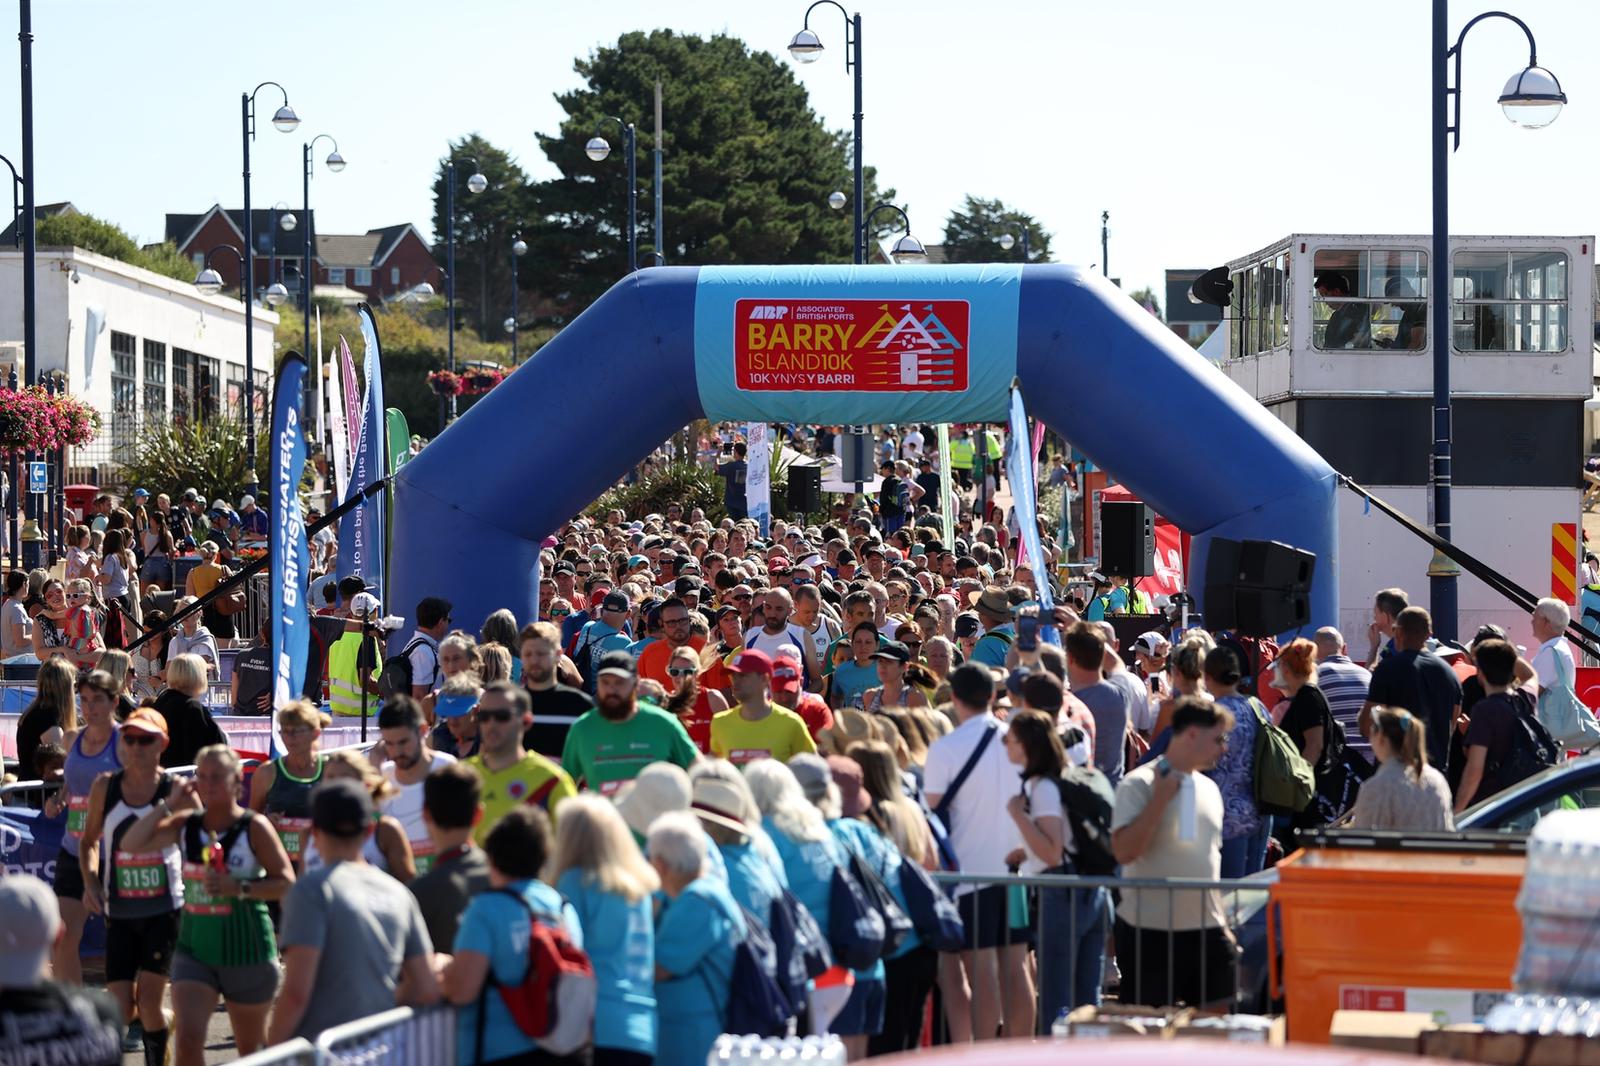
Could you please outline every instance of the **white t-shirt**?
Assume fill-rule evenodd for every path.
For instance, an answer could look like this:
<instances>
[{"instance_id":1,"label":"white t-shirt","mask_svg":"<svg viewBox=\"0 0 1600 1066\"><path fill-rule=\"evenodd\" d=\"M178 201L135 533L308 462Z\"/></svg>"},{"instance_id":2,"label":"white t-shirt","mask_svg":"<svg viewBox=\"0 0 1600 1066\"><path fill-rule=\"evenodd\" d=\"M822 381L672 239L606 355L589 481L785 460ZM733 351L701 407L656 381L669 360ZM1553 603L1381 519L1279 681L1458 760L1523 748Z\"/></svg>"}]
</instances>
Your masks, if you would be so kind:
<instances>
[{"instance_id":1,"label":"white t-shirt","mask_svg":"<svg viewBox=\"0 0 1600 1066\"><path fill-rule=\"evenodd\" d=\"M767 632L764 627L753 628L746 633L744 641L744 648L761 650L775 660L778 656L779 650L789 644L802 651L808 643L815 645L810 635L797 623L789 622L782 633L774 635Z\"/></svg>"},{"instance_id":2,"label":"white t-shirt","mask_svg":"<svg viewBox=\"0 0 1600 1066\"><path fill-rule=\"evenodd\" d=\"M1148 685L1135 674L1125 668L1107 676L1105 680L1126 694L1129 720L1134 729L1141 732L1148 732L1153 728L1157 714L1157 705L1153 703Z\"/></svg>"},{"instance_id":3,"label":"white t-shirt","mask_svg":"<svg viewBox=\"0 0 1600 1066\"><path fill-rule=\"evenodd\" d=\"M1023 791L1028 798L1028 816L1036 821L1048 817L1054 817L1062 820L1061 832L1065 849L1069 852L1073 851L1072 835L1060 802L1060 787L1054 783L1041 776L1029 779L1023 787ZM1025 859L1019 869L1020 874L1027 876L1036 875L1061 864L1059 857L1054 863L1041 860L1025 842L1024 847Z\"/></svg>"},{"instance_id":4,"label":"white t-shirt","mask_svg":"<svg viewBox=\"0 0 1600 1066\"><path fill-rule=\"evenodd\" d=\"M1188 878L1215 880L1220 877L1223 807L1219 786L1202 774L1183 774L1179 790L1167 806L1146 851L1136 860L1123 866L1123 875L1129 878ZM1117 913L1128 924L1151 929L1191 929L1222 925L1224 920L1216 893L1208 890L1176 891L1154 890L1124 890ZM1135 821L1150 801L1159 764L1151 762L1129 771L1116 788L1112 827L1113 833Z\"/></svg>"},{"instance_id":5,"label":"white t-shirt","mask_svg":"<svg viewBox=\"0 0 1600 1066\"><path fill-rule=\"evenodd\" d=\"M927 795L943 797L986 732L996 730L979 760L958 791L949 812L951 842L963 872L982 875L1003 875L1007 873L1006 857L1022 844L1021 835L1005 806L1018 787L1017 767L1008 760L1004 744L1006 725L987 712L968 721L931 745L925 762L924 788ZM956 886L956 896L976 890L970 882Z\"/></svg>"},{"instance_id":6,"label":"white t-shirt","mask_svg":"<svg viewBox=\"0 0 1600 1066\"><path fill-rule=\"evenodd\" d=\"M408 656L411 668L413 687L422 686L431 690L436 687L442 679L439 670L439 645L429 634L417 630L407 641L407 645L415 644Z\"/></svg>"},{"instance_id":7,"label":"white t-shirt","mask_svg":"<svg viewBox=\"0 0 1600 1066\"><path fill-rule=\"evenodd\" d=\"M915 461L921 456L924 445L924 438L920 431L913 429L904 436L902 443L902 457L907 460Z\"/></svg>"},{"instance_id":8,"label":"white t-shirt","mask_svg":"<svg viewBox=\"0 0 1600 1066\"><path fill-rule=\"evenodd\" d=\"M421 857L432 853L432 843L422 816L424 781L420 780L413 784L403 784L397 780L395 763L386 760L381 767L382 774L399 788L399 794L380 804L380 812L394 817L401 825L415 855ZM433 752L429 774L458 761L456 757L440 752Z\"/></svg>"},{"instance_id":9,"label":"white t-shirt","mask_svg":"<svg viewBox=\"0 0 1600 1066\"><path fill-rule=\"evenodd\" d=\"M1576 676L1574 660L1569 646L1564 635L1558 635L1541 645L1531 664L1537 675L1538 684L1541 690L1559 685L1557 673L1556 656L1562 657L1561 676L1565 678L1568 684L1574 684Z\"/></svg>"},{"instance_id":10,"label":"white t-shirt","mask_svg":"<svg viewBox=\"0 0 1600 1066\"><path fill-rule=\"evenodd\" d=\"M4 627L3 655L5 658L32 653L32 645L28 638L31 622L21 599L15 597L5 600L4 606L0 608L0 626ZM19 625L23 635L19 643L14 644L9 640L12 625Z\"/></svg>"}]
</instances>

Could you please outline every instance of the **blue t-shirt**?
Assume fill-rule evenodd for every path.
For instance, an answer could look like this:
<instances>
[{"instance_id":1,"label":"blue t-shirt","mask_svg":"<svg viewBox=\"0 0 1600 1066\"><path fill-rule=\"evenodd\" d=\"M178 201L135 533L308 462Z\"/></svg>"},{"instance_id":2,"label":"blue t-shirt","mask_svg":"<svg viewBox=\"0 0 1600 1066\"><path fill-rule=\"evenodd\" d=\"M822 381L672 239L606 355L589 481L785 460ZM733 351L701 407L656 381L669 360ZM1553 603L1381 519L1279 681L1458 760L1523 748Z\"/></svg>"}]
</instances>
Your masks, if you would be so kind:
<instances>
[{"instance_id":1,"label":"blue t-shirt","mask_svg":"<svg viewBox=\"0 0 1600 1066\"><path fill-rule=\"evenodd\" d=\"M595 971L598 995L594 1029L596 1045L653 1056L656 1048L656 1007L654 977L654 931L650 897L631 904L619 895L601 890L584 871L572 869L562 874L556 886L576 913L583 930L583 942Z\"/></svg>"},{"instance_id":2,"label":"blue t-shirt","mask_svg":"<svg viewBox=\"0 0 1600 1066\"><path fill-rule=\"evenodd\" d=\"M1015 628L1011 623L1007 623L986 632L974 647L971 661L987 666L1004 668L1012 641L1015 637ZM1003 633L1011 639L1002 639L991 634Z\"/></svg>"},{"instance_id":3,"label":"blue t-shirt","mask_svg":"<svg viewBox=\"0 0 1600 1066\"><path fill-rule=\"evenodd\" d=\"M726 1017L735 948L747 934L743 917L724 885L701 877L690 883L678 897L668 902L658 918L655 933L655 964L672 977L656 980L656 996L660 1021L657 1066L703 1066Z\"/></svg>"},{"instance_id":4,"label":"blue t-shirt","mask_svg":"<svg viewBox=\"0 0 1600 1066\"><path fill-rule=\"evenodd\" d=\"M768 818L763 818L763 825L777 851L788 878L790 891L809 910L825 933L828 927L830 898L833 872L844 860L836 837L830 834L826 840L812 842L795 842L788 837Z\"/></svg>"},{"instance_id":5,"label":"blue t-shirt","mask_svg":"<svg viewBox=\"0 0 1600 1066\"><path fill-rule=\"evenodd\" d=\"M561 627L562 648L575 648L574 640L585 625L594 620L590 613L575 611L563 620Z\"/></svg>"},{"instance_id":6,"label":"blue t-shirt","mask_svg":"<svg viewBox=\"0 0 1600 1066\"><path fill-rule=\"evenodd\" d=\"M518 986L527 974L529 931L527 911L516 902L498 892L485 892L473 898L462 917L454 946L454 952L473 951L487 957L496 980L503 985ZM479 1001L460 1007L457 1019L457 1062L474 1062L478 1004L488 1004L484 1028L483 1060L487 1061L524 1054L535 1049L534 1041L521 1032L497 992L491 989ZM577 916L552 887L537 880L512 881L506 888L521 895L537 914L548 921L560 916L565 929L576 945L583 945L583 931Z\"/></svg>"},{"instance_id":7,"label":"blue t-shirt","mask_svg":"<svg viewBox=\"0 0 1600 1066\"><path fill-rule=\"evenodd\" d=\"M771 905L788 885L786 873L775 851L768 851L752 839L751 843L718 845L717 849L726 864L729 890L735 900L764 923L770 924Z\"/></svg>"},{"instance_id":8,"label":"blue t-shirt","mask_svg":"<svg viewBox=\"0 0 1600 1066\"><path fill-rule=\"evenodd\" d=\"M629 644L626 650L632 656L637 659L644 649L661 638L657 637L645 637Z\"/></svg>"},{"instance_id":9,"label":"blue t-shirt","mask_svg":"<svg viewBox=\"0 0 1600 1066\"><path fill-rule=\"evenodd\" d=\"M575 663L585 675L585 690L592 695L594 691L593 677L602 656L613 651L627 651L632 643L632 638L626 631L617 629L602 620L596 620L587 623L579 633L575 649ZM587 670L581 661L583 655L590 657Z\"/></svg>"},{"instance_id":10,"label":"blue t-shirt","mask_svg":"<svg viewBox=\"0 0 1600 1066\"><path fill-rule=\"evenodd\" d=\"M870 688L877 687L880 683L875 662L870 660L866 666L860 666L852 659L834 668L831 686L832 704L837 707L860 707L863 693Z\"/></svg>"}]
</instances>

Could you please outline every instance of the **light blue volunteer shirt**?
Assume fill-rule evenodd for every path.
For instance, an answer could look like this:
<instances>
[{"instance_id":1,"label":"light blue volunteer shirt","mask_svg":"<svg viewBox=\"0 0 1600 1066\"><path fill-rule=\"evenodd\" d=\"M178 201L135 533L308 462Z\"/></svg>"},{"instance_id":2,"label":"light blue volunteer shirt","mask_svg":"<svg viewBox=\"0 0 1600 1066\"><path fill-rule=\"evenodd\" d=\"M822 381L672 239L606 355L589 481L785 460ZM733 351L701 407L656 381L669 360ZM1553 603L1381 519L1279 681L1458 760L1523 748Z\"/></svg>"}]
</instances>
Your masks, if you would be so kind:
<instances>
[{"instance_id":1,"label":"light blue volunteer shirt","mask_svg":"<svg viewBox=\"0 0 1600 1066\"><path fill-rule=\"evenodd\" d=\"M656 983L660 1028L655 1066L703 1066L717 1037L722 1033L727 1010L735 947L746 937L746 923L724 885L701 876L663 909L656 926L655 963L673 977Z\"/></svg>"},{"instance_id":2,"label":"light blue volunteer shirt","mask_svg":"<svg viewBox=\"0 0 1600 1066\"><path fill-rule=\"evenodd\" d=\"M599 889L585 871L573 869L562 874L556 886L574 910L583 929L583 943L594 967L598 989L594 1029L596 1046L655 1055L657 1030L654 976L654 933L651 899L647 896L632 904L619 895Z\"/></svg>"}]
</instances>

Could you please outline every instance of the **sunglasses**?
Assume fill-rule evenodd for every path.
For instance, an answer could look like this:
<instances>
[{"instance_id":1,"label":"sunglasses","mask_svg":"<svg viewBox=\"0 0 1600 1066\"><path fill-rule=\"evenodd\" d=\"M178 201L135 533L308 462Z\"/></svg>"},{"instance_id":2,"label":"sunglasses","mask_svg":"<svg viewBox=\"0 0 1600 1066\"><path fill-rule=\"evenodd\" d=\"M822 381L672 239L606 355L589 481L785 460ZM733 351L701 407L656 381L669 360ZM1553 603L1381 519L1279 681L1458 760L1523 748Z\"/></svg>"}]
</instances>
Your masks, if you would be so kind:
<instances>
[{"instance_id":1,"label":"sunglasses","mask_svg":"<svg viewBox=\"0 0 1600 1066\"><path fill-rule=\"evenodd\" d=\"M738 594L731 597L735 601L749 601L753 599L753 594Z\"/></svg>"},{"instance_id":2,"label":"sunglasses","mask_svg":"<svg viewBox=\"0 0 1600 1066\"><path fill-rule=\"evenodd\" d=\"M668 668L667 673L673 677L680 677L691 676L697 673L696 669L691 668Z\"/></svg>"},{"instance_id":3,"label":"sunglasses","mask_svg":"<svg viewBox=\"0 0 1600 1066\"><path fill-rule=\"evenodd\" d=\"M498 722L505 723L511 721L513 712L509 709L493 709L487 710L479 708L475 713L478 722Z\"/></svg>"},{"instance_id":4,"label":"sunglasses","mask_svg":"<svg viewBox=\"0 0 1600 1066\"><path fill-rule=\"evenodd\" d=\"M553 610L550 612L552 617L564 617L568 616L572 613L570 609L563 609L559 610Z\"/></svg>"},{"instance_id":5,"label":"sunglasses","mask_svg":"<svg viewBox=\"0 0 1600 1066\"><path fill-rule=\"evenodd\" d=\"M135 733L124 731L121 735L122 740L130 746L139 747L154 745L158 739L157 735Z\"/></svg>"},{"instance_id":6,"label":"sunglasses","mask_svg":"<svg viewBox=\"0 0 1600 1066\"><path fill-rule=\"evenodd\" d=\"M690 620L687 616L682 617L668 618L662 620L662 625L671 625L688 624Z\"/></svg>"}]
</instances>

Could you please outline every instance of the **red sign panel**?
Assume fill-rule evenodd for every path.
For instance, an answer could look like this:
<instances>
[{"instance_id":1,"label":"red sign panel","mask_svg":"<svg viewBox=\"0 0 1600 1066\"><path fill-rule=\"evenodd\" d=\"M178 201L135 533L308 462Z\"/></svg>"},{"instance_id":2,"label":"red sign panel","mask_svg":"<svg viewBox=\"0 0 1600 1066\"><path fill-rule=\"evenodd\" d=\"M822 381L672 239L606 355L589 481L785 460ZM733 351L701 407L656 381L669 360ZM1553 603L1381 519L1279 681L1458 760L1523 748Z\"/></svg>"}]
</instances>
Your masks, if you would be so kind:
<instances>
[{"instance_id":1,"label":"red sign panel","mask_svg":"<svg viewBox=\"0 0 1600 1066\"><path fill-rule=\"evenodd\" d=\"M735 312L735 379L738 389L756 391L965 392L968 385L969 305L965 300L904 301L900 300L804 300L740 299Z\"/></svg>"}]
</instances>

